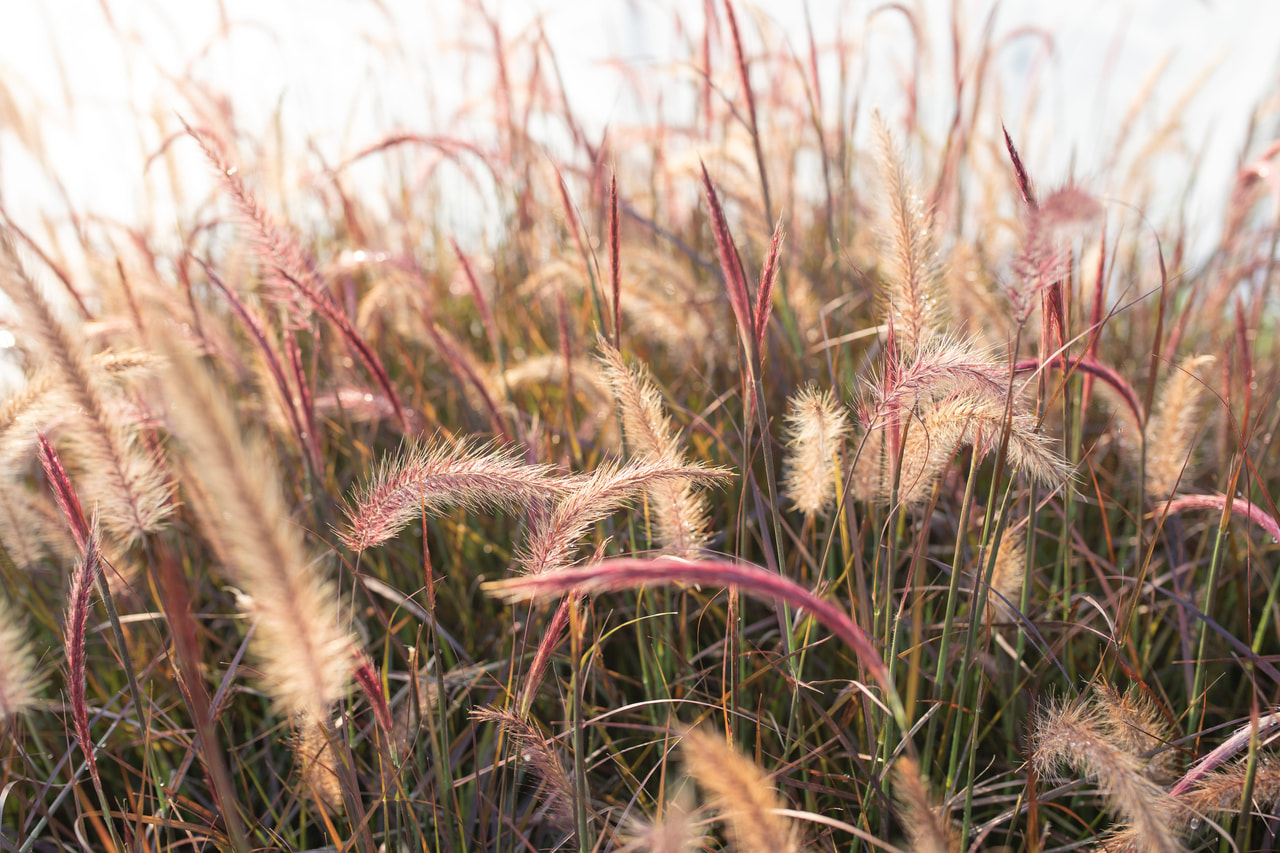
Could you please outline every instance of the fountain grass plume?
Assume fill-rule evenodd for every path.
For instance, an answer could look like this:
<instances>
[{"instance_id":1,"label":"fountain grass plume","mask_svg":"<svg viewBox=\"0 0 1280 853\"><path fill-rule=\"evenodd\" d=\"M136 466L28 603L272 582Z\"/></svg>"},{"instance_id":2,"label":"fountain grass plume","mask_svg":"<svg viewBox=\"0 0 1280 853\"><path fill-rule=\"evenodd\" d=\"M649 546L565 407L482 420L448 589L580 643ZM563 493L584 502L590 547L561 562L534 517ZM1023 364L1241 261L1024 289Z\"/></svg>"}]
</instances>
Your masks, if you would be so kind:
<instances>
[{"instance_id":1,"label":"fountain grass plume","mask_svg":"<svg viewBox=\"0 0 1280 853\"><path fill-rule=\"evenodd\" d=\"M730 746L721 735L690 729L682 735L681 746L687 772L710 797L712 804L725 819L732 848L740 853L798 853L801 849L796 831L788 819L778 813L786 806L767 775L759 766Z\"/></svg>"},{"instance_id":2,"label":"fountain grass plume","mask_svg":"<svg viewBox=\"0 0 1280 853\"><path fill-rule=\"evenodd\" d=\"M577 481L576 485L545 517L538 520L519 559L522 569L532 576L561 569L570 564L584 534L594 525L643 494L664 484L697 482L710 483L733 477L731 472L699 465L641 458L624 464L606 463Z\"/></svg>"},{"instance_id":3,"label":"fountain grass plume","mask_svg":"<svg viewBox=\"0 0 1280 853\"><path fill-rule=\"evenodd\" d=\"M829 511L836 502L837 487L842 476L841 459L849 428L847 411L837 403L832 393L810 385L791 398L786 416L786 435L787 451L784 466L783 485L795 508L809 517Z\"/></svg>"},{"instance_id":4,"label":"fountain grass plume","mask_svg":"<svg viewBox=\"0 0 1280 853\"><path fill-rule=\"evenodd\" d=\"M78 469L85 471L83 486L93 498L102 525L109 534L127 546L160 529L172 509L171 486L157 453L139 446L136 430L127 424L117 408L110 404L102 373L95 368L72 331L59 318L26 269L8 234L0 234L0 287L12 299L22 319L28 343L49 363L58 388L74 414L69 420L65 440Z\"/></svg>"},{"instance_id":5,"label":"fountain grass plume","mask_svg":"<svg viewBox=\"0 0 1280 853\"><path fill-rule=\"evenodd\" d=\"M1178 805L1165 789L1155 783L1145 773L1145 760L1131 751L1131 740L1117 737L1115 728L1095 703L1085 698L1051 703L1041 709L1034 724L1031 760L1042 777L1053 777L1060 766L1067 766L1084 776L1094 779L1109 808L1122 822L1117 832L1135 840L1140 850L1156 853L1183 853L1185 848L1174 824L1179 811Z\"/></svg>"},{"instance_id":6,"label":"fountain grass plume","mask_svg":"<svg viewBox=\"0 0 1280 853\"><path fill-rule=\"evenodd\" d=\"M618 350L602 338L598 342L604 374L616 397L621 414L627 446L634 457L665 464L685 465L685 456L661 397L650 374L641 366L628 366ZM646 494L656 530L655 540L672 555L692 557L710 541L708 505L695 480L664 480L647 490Z\"/></svg>"},{"instance_id":7,"label":"fountain grass plume","mask_svg":"<svg viewBox=\"0 0 1280 853\"><path fill-rule=\"evenodd\" d=\"M941 291L940 261L933 231L932 212L909 181L901 155L886 125L877 112L875 124L885 211L882 228L887 250L884 292L885 311L893 320L903 350L909 352L926 342L943 327L946 313Z\"/></svg>"},{"instance_id":8,"label":"fountain grass plume","mask_svg":"<svg viewBox=\"0 0 1280 853\"><path fill-rule=\"evenodd\" d=\"M343 507L348 523L338 536L354 552L382 544L424 513L434 514L453 506L475 511L497 508L518 512L537 504L547 504L570 493L568 480L556 476L550 467L525 463L513 450L474 442L411 442L380 464L368 481Z\"/></svg>"},{"instance_id":9,"label":"fountain grass plume","mask_svg":"<svg viewBox=\"0 0 1280 853\"><path fill-rule=\"evenodd\" d=\"M210 374L174 342L157 341L170 363L164 374L164 389L171 406L191 503L203 529L232 579L241 589L240 608L258 622L252 642L269 694L282 711L324 719L332 703L346 695L356 661L354 639L342 626L337 588L324 576L316 558L306 546L299 524L291 517L268 445L243 433L235 421L233 408Z\"/></svg>"}]
</instances>

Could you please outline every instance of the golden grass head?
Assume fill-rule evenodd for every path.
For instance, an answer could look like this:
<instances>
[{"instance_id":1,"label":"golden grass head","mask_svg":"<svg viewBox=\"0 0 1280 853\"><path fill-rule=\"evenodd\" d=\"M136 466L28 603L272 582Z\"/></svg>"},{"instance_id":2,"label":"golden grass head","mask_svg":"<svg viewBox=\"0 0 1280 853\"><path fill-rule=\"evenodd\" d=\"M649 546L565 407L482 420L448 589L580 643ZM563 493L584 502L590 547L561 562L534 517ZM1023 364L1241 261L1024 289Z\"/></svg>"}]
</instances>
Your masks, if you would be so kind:
<instances>
[{"instance_id":1,"label":"golden grass head","mask_svg":"<svg viewBox=\"0 0 1280 853\"><path fill-rule=\"evenodd\" d=\"M726 819L731 843L737 853L798 853L800 846L796 831L790 822L776 812L784 807L784 802L761 768L729 745L722 736L691 729L685 733L681 741L687 772L711 798L715 806Z\"/></svg>"},{"instance_id":2,"label":"golden grass head","mask_svg":"<svg viewBox=\"0 0 1280 853\"><path fill-rule=\"evenodd\" d=\"M728 478L730 473L722 469L713 469L693 464L681 464L641 457L624 465L606 463L589 474L574 481L574 488L543 518L537 519L519 562L525 571L536 575L566 567L571 563L580 541L590 527L632 501L639 495L665 485L696 482L711 483Z\"/></svg>"},{"instance_id":3,"label":"golden grass head","mask_svg":"<svg viewBox=\"0 0 1280 853\"><path fill-rule=\"evenodd\" d=\"M893 787L900 821L907 836L911 853L954 853L959 850L958 840L947 823L945 813L934 804L921 775L919 765L915 759L903 756L897 759L893 767Z\"/></svg>"},{"instance_id":4,"label":"golden grass head","mask_svg":"<svg viewBox=\"0 0 1280 853\"><path fill-rule=\"evenodd\" d=\"M842 478L841 458L849 429L847 411L838 404L830 391L821 391L811 385L802 390L789 401L786 422L787 455L784 465L784 487L796 508L808 517L827 512L834 506Z\"/></svg>"},{"instance_id":5,"label":"golden grass head","mask_svg":"<svg viewBox=\"0 0 1280 853\"><path fill-rule=\"evenodd\" d=\"M1035 417L1019 411L1008 412L1003 400L960 392L933 404L908 425L898 485L898 500L906 506L919 506L927 500L936 482L962 446L972 446L977 454L984 456L997 448L1008 418L1010 427L1007 457L1013 466L1044 486L1061 487L1069 481L1070 468L1065 460L1052 448L1049 437L1037 431ZM881 498L888 501L888 480Z\"/></svg>"},{"instance_id":6,"label":"golden grass head","mask_svg":"<svg viewBox=\"0 0 1280 853\"><path fill-rule=\"evenodd\" d=\"M239 597L241 610L257 620L253 646L269 692L281 710L323 719L334 702L345 696L356 662L354 638L343 626L338 591L323 573L305 543L301 528L292 518L270 448L258 438L242 433L230 402L209 373L178 345L169 341L164 384L182 454L185 485L202 528L234 582L244 591Z\"/></svg>"},{"instance_id":7,"label":"golden grass head","mask_svg":"<svg viewBox=\"0 0 1280 853\"><path fill-rule=\"evenodd\" d=\"M349 523L338 535L350 550L359 551L387 541L424 514L433 516L454 506L474 510L501 508L517 512L555 501L570 492L567 485L546 466L526 463L514 451L491 445L464 442L420 443L414 442L380 464L365 486L343 508Z\"/></svg>"},{"instance_id":8,"label":"golden grass head","mask_svg":"<svg viewBox=\"0 0 1280 853\"><path fill-rule=\"evenodd\" d=\"M685 455L659 391L650 374L642 365L629 366L620 352L604 339L599 339L597 345L601 352L602 371L616 398L622 418L626 444L633 457L661 464L684 464ZM710 542L709 508L695 480L676 480L659 482L645 491L655 529L654 539L664 550L673 555L692 558Z\"/></svg>"},{"instance_id":9,"label":"golden grass head","mask_svg":"<svg viewBox=\"0 0 1280 853\"><path fill-rule=\"evenodd\" d=\"M173 510L172 485L158 452L140 445L137 426L122 415L120 408L112 403L107 372L87 355L78 332L65 323L28 271L8 232L0 232L0 288L12 299L23 324L27 347L47 364L53 386L46 391L57 395L60 411L71 413L64 426L62 443L83 474L80 479L87 496L92 500L106 532L126 547L160 529Z\"/></svg>"},{"instance_id":10,"label":"golden grass head","mask_svg":"<svg viewBox=\"0 0 1280 853\"><path fill-rule=\"evenodd\" d=\"M508 710L493 708L477 708L470 714L474 720L497 723L519 751L522 758L542 782L540 797L551 822L564 831L573 832L575 824L573 808L574 798L574 786L555 743L547 737L529 720Z\"/></svg>"},{"instance_id":11,"label":"golden grass head","mask_svg":"<svg viewBox=\"0 0 1280 853\"><path fill-rule=\"evenodd\" d=\"M891 318L904 350L909 351L926 341L943 328L946 312L943 296L940 259L933 231L933 212L910 182L899 150L883 120L877 113L875 120L881 178L885 209L882 227L885 246L886 283L884 291L885 313Z\"/></svg>"},{"instance_id":12,"label":"golden grass head","mask_svg":"<svg viewBox=\"0 0 1280 853\"><path fill-rule=\"evenodd\" d=\"M1095 781L1110 811L1119 818L1118 833L1136 840L1139 849L1162 853L1181 853L1184 849L1177 823L1180 807L1165 789L1153 782L1145 773L1145 760L1130 751L1131 744L1118 738L1105 710L1087 697L1051 703L1041 709L1036 719L1031 742L1032 762L1040 776L1053 779L1060 766L1066 766Z\"/></svg>"},{"instance_id":13,"label":"golden grass head","mask_svg":"<svg viewBox=\"0 0 1280 853\"><path fill-rule=\"evenodd\" d=\"M1179 483L1191 478L1196 436L1203 426L1205 402L1209 397L1205 373L1215 362L1214 356L1202 355L1189 358L1171 369L1164 381L1153 414L1145 428L1146 465L1145 488L1148 498L1154 502L1162 502L1171 498Z\"/></svg>"},{"instance_id":14,"label":"golden grass head","mask_svg":"<svg viewBox=\"0 0 1280 853\"><path fill-rule=\"evenodd\" d=\"M1103 723L1118 746L1141 759L1147 776L1163 785L1172 784L1179 774L1177 750L1170 746L1175 736L1167 716L1163 714L1153 698L1134 685L1122 693L1106 682L1096 681L1093 688L1095 699Z\"/></svg>"},{"instance_id":15,"label":"golden grass head","mask_svg":"<svg viewBox=\"0 0 1280 853\"><path fill-rule=\"evenodd\" d=\"M292 742L297 767L306 791L318 806L333 814L341 814L344 810L341 784L336 764L337 758L333 749L332 740L338 736L338 731L324 719L304 713L294 717L294 734Z\"/></svg>"},{"instance_id":16,"label":"golden grass head","mask_svg":"<svg viewBox=\"0 0 1280 853\"><path fill-rule=\"evenodd\" d=\"M5 598L0 596L0 727L21 713L34 708L37 704L41 682L36 672L34 658L26 638L24 627Z\"/></svg>"},{"instance_id":17,"label":"golden grass head","mask_svg":"<svg viewBox=\"0 0 1280 853\"><path fill-rule=\"evenodd\" d=\"M998 621L1014 622L1017 618L1025 579L1027 554L1025 527L1006 530L998 546L991 581L993 595L989 598L993 616Z\"/></svg>"}]
</instances>

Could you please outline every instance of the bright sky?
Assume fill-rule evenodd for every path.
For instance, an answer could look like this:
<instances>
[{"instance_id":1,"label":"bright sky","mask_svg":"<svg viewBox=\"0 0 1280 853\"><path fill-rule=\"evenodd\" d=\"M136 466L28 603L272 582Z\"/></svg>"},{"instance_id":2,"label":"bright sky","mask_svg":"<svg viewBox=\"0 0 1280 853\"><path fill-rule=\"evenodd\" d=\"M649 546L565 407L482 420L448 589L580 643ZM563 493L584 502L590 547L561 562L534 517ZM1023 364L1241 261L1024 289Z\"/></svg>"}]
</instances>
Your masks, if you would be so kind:
<instances>
[{"instance_id":1,"label":"bright sky","mask_svg":"<svg viewBox=\"0 0 1280 853\"><path fill-rule=\"evenodd\" d=\"M0 33L0 78L24 119L28 141L37 133L48 161L78 208L129 221L148 200L141 163L161 142L153 114L173 128L173 115L191 111L173 81L188 74L229 97L246 132L266 134L278 102L291 143L310 140L330 163L396 127L440 133L444 120L464 103L465 44L472 46L472 94L491 57L475 5L449 0L182 0L55 0L9 1ZM1275 0L1005 0L996 16L996 36L1032 26L1054 34L1054 53L1042 72L1040 117L1019 137L1031 170L1051 183L1065 177L1072 161L1078 174L1110 190L1103 160L1143 79L1168 57L1165 73L1140 113L1139 139L1148 136L1193 82L1208 73L1201 95L1189 103L1180 132L1187 156L1161 160L1172 205L1183 188L1193 152L1208 144L1190 211L1214 224L1235 167L1250 109L1275 92L1280 44L1280 3ZM606 60L621 58L664 75L686 50L672 35L675 7L698 35L701 3L672 0L486 0L485 5L509 35L519 34L539 10L575 107L589 128L631 118L634 102ZM41 208L58 210L56 195L17 143L16 127L0 94L0 188L6 207L24 223ZM866 109L901 110L895 70L906 60L904 18L880 13L864 48L869 52ZM918 0L928 24L932 62L921 99L939 122L949 74L951 0ZM809 0L818 42L829 41L839 21L855 32L878 2ZM756 12L786 33L799 52L806 45L801 0L735 3L744 22ZM1010 110L1024 78L1044 57L1037 41L1018 40L999 60ZM975 40L993 0L958 0L967 36ZM462 229L487 215L482 199L453 211ZM1265 112L1264 142L1276 133L1276 108ZM1022 126L1021 115L1006 115L1012 130ZM231 29L219 35L221 8ZM759 43L748 23L749 45Z\"/></svg>"}]
</instances>

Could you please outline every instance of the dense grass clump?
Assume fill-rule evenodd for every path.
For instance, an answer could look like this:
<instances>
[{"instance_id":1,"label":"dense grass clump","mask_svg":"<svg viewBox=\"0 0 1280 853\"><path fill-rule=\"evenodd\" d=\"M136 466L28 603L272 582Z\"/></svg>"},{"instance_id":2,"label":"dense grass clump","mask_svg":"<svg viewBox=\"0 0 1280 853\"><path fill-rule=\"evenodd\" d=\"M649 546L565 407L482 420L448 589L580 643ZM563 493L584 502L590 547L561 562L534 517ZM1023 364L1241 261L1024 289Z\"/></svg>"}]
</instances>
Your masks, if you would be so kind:
<instances>
[{"instance_id":1,"label":"dense grass clump","mask_svg":"<svg viewBox=\"0 0 1280 853\"><path fill-rule=\"evenodd\" d=\"M1277 431L1280 345L1270 184L1277 147L1250 138L1215 249L1189 260L1178 211L1149 210L1117 188L1035 175L1000 111L989 40L954 44L973 66L946 94L957 119L939 139L921 126L913 86L884 117L861 104L852 75L824 95L817 65L851 50L850 33L790 51L728 0L690 23L690 115L591 137L565 101L545 39L507 39L492 18L493 130L482 138L399 130L312 174L311 203L290 215L265 178L271 161L227 107L194 90L153 162L198 163L217 185L210 198L178 208L177 228L82 219L40 231L3 213L0 274L20 377L0 407L0 733L0 850L734 851L1272 849L1280 769L1271 741L1280 720ZM498 240L463 239L439 225L449 174L499 198ZM346 170L373 161L385 185L353 187ZM539 142L548 125L564 132L560 147Z\"/></svg>"}]
</instances>

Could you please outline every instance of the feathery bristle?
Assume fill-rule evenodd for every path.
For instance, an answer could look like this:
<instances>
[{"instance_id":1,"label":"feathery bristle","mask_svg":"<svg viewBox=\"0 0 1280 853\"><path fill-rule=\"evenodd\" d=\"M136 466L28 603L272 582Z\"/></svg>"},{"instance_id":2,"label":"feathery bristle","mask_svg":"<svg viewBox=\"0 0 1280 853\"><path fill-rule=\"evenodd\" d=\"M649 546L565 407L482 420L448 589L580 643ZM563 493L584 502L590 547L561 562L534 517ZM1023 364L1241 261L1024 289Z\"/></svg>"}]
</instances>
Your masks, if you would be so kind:
<instances>
[{"instance_id":1,"label":"feathery bristle","mask_svg":"<svg viewBox=\"0 0 1280 853\"><path fill-rule=\"evenodd\" d=\"M1153 780L1163 785L1171 784L1177 776L1177 751L1169 746L1174 737L1169 722L1149 695L1139 692L1135 685L1122 695L1112 686L1104 682L1097 682L1094 686L1095 700L1100 712L1102 722L1108 729L1116 745L1145 761L1144 772Z\"/></svg>"},{"instance_id":2,"label":"feathery bristle","mask_svg":"<svg viewBox=\"0 0 1280 853\"><path fill-rule=\"evenodd\" d=\"M94 752L95 746L90 732L86 693L86 635L94 585L101 570L101 558L96 523L90 527L88 536L82 547L82 554L71 577L64 631L64 648L68 671L67 680L68 702L71 708L74 730L96 786L101 787Z\"/></svg>"},{"instance_id":3,"label":"feathery bristle","mask_svg":"<svg viewBox=\"0 0 1280 853\"><path fill-rule=\"evenodd\" d=\"M1154 412L1145 428L1146 466L1145 490L1149 499L1158 503L1169 499L1181 481L1189 478L1196 434L1203 425L1203 404L1208 394L1202 372L1216 360L1210 354L1187 359L1171 371L1165 380Z\"/></svg>"},{"instance_id":4,"label":"feathery bristle","mask_svg":"<svg viewBox=\"0 0 1280 853\"><path fill-rule=\"evenodd\" d=\"M1239 813L1247 780L1248 768L1248 758L1241 758L1221 769L1202 777L1195 786L1178 798L1189 813L1188 817L1228 813ZM1254 772L1252 799L1255 805L1266 815L1280 802L1280 759L1270 753L1258 756Z\"/></svg>"},{"instance_id":5,"label":"feathery bristle","mask_svg":"<svg viewBox=\"0 0 1280 853\"><path fill-rule=\"evenodd\" d=\"M36 430L45 426L46 422L55 416L59 403L54 372L48 368L38 370L17 390L8 397L0 407L0 470L12 470L9 466L29 451L35 437Z\"/></svg>"},{"instance_id":6,"label":"feathery bristle","mask_svg":"<svg viewBox=\"0 0 1280 853\"><path fill-rule=\"evenodd\" d=\"M640 494L666 483L711 482L731 476L730 472L696 465L678 465L644 458L622 465L604 464L587 476L565 497L545 519L540 519L532 532L520 562L526 572L535 575L565 567L571 562L579 541L591 526L605 519L615 511L628 504Z\"/></svg>"},{"instance_id":7,"label":"feathery bristle","mask_svg":"<svg viewBox=\"0 0 1280 853\"><path fill-rule=\"evenodd\" d=\"M653 819L632 817L624 825L620 833L621 847L618 853L693 853L706 848L701 839L705 831L694 819L693 786L682 780L676 797L666 803L660 816Z\"/></svg>"},{"instance_id":8,"label":"feathery bristle","mask_svg":"<svg viewBox=\"0 0 1280 853\"><path fill-rule=\"evenodd\" d=\"M477 444L456 443L432 446L412 444L381 464L367 485L343 509L350 523L340 537L350 550L359 551L386 541L424 513L435 514L448 507L482 510L496 507L518 512L533 505L551 501L566 494L569 487L546 466L526 464L513 451Z\"/></svg>"},{"instance_id":9,"label":"feathery bristle","mask_svg":"<svg viewBox=\"0 0 1280 853\"><path fill-rule=\"evenodd\" d=\"M939 261L932 231L932 215L909 181L900 154L883 120L876 114L875 125L879 148L881 178L884 188L887 211L884 227L887 250L886 313L892 318L903 350L910 351L926 341L942 328L945 312L940 293Z\"/></svg>"},{"instance_id":10,"label":"feathery bristle","mask_svg":"<svg viewBox=\"0 0 1280 853\"><path fill-rule=\"evenodd\" d=\"M471 711L471 719L497 723L520 751L521 755L543 784L541 798L553 823L563 831L572 832L575 824L573 811L574 787L554 743L544 736L538 728L525 719L509 711L496 708L478 708Z\"/></svg>"},{"instance_id":11,"label":"feathery bristle","mask_svg":"<svg viewBox=\"0 0 1280 853\"><path fill-rule=\"evenodd\" d=\"M873 383L872 390L878 413L893 407L907 409L960 392L1003 401L1009 391L1009 374L1007 368L996 364L991 353L978 349L971 343L944 335L937 335L910 351L896 349L896 356L885 370L890 380L882 389L881 383Z\"/></svg>"},{"instance_id":12,"label":"feathery bristle","mask_svg":"<svg viewBox=\"0 0 1280 853\"><path fill-rule=\"evenodd\" d=\"M947 825L944 813L934 806L921 776L918 763L913 759L905 756L897 759L894 765L894 792L900 815L899 820L909 840L911 853L950 853L958 849L953 843L952 833Z\"/></svg>"},{"instance_id":13,"label":"feathery bristle","mask_svg":"<svg viewBox=\"0 0 1280 853\"><path fill-rule=\"evenodd\" d=\"M274 284L277 298L293 310L297 323L304 315L303 306L321 315L331 324L370 373L392 405L401 428L407 429L408 419L385 368L377 354L358 333L345 313L340 311L316 274L313 263L295 236L279 226L244 182L237 168L228 161L217 138L208 133L186 126L186 131L198 144L256 238L256 249L261 258L268 283Z\"/></svg>"},{"instance_id":14,"label":"feathery bristle","mask_svg":"<svg viewBox=\"0 0 1280 853\"><path fill-rule=\"evenodd\" d=\"M29 645L26 641L23 626L6 596L0 595L0 727L19 714L36 706L41 682L35 671L34 659Z\"/></svg>"},{"instance_id":15,"label":"feathery bristle","mask_svg":"<svg viewBox=\"0 0 1280 853\"><path fill-rule=\"evenodd\" d=\"M841 477L840 458L849 429L847 412L838 405L832 393L809 386L790 399L786 419L787 456L784 465L784 486L796 509L810 516L829 511L835 502L838 484Z\"/></svg>"},{"instance_id":16,"label":"feathery bristle","mask_svg":"<svg viewBox=\"0 0 1280 853\"><path fill-rule=\"evenodd\" d=\"M1039 775L1053 778L1059 766L1066 765L1086 776L1094 778L1110 809L1127 826L1123 831L1135 838L1139 849L1159 853L1182 853L1184 847L1174 826L1180 807L1169 794L1144 774L1144 761L1117 744L1110 728L1102 719L1095 705L1084 699L1052 704L1040 712L1033 731L1032 760Z\"/></svg>"},{"instance_id":17,"label":"feathery bristle","mask_svg":"<svg viewBox=\"0 0 1280 853\"><path fill-rule=\"evenodd\" d=\"M688 774L711 796L717 809L725 816L732 847L740 853L796 853L800 849L795 830L789 821L775 812L786 807L766 774L760 767L728 745L722 736L689 729L684 735L681 744Z\"/></svg>"},{"instance_id":18,"label":"feathery bristle","mask_svg":"<svg viewBox=\"0 0 1280 853\"><path fill-rule=\"evenodd\" d=\"M852 464L852 472L849 485L849 494L853 499L869 502L879 500L885 473L886 461L884 457L884 449L885 428L882 426L869 429L856 440L851 443L855 454Z\"/></svg>"},{"instance_id":19,"label":"feathery bristle","mask_svg":"<svg viewBox=\"0 0 1280 853\"><path fill-rule=\"evenodd\" d=\"M602 339L598 342L604 374L618 400L627 444L633 455L659 464L676 465L684 464L685 458L660 395L649 373L642 366L630 367L616 348ZM692 557L709 542L709 507L693 481L670 480L659 483L646 492L656 529L655 538L665 551L676 556Z\"/></svg>"},{"instance_id":20,"label":"feathery bristle","mask_svg":"<svg viewBox=\"0 0 1280 853\"><path fill-rule=\"evenodd\" d=\"M1015 530L1006 530L999 543L991 579L992 595L989 600L993 610L993 616L997 621L1016 622L1024 583L1027 557L1025 527Z\"/></svg>"},{"instance_id":21,"label":"feathery bristle","mask_svg":"<svg viewBox=\"0 0 1280 853\"><path fill-rule=\"evenodd\" d=\"M59 319L25 269L7 233L0 236L0 287L11 297L24 321L24 329L50 364L55 379L77 416L68 424L67 441L79 468L86 472L81 485L93 499L104 529L127 546L159 528L172 509L170 484L155 454L139 449L135 435L107 399L100 371L96 370L69 329Z\"/></svg>"},{"instance_id":22,"label":"feathery bristle","mask_svg":"<svg viewBox=\"0 0 1280 853\"><path fill-rule=\"evenodd\" d=\"M933 486L960 447L972 445L981 456L997 447L1005 425L1006 413L1003 401L957 394L926 409L920 422L911 422L905 443L898 487L898 500L906 506L917 506L926 501ZM1015 411L1012 416L1008 447L1009 460L1018 469L1043 485L1056 487L1068 482L1070 466L1049 445L1048 437L1037 431L1034 416ZM886 482L880 499L887 500L889 496Z\"/></svg>"},{"instance_id":23,"label":"feathery bristle","mask_svg":"<svg viewBox=\"0 0 1280 853\"><path fill-rule=\"evenodd\" d=\"M341 786L335 763L337 759L332 748L332 739L338 735L337 730L325 720L304 713L295 717L293 745L295 760L305 789L318 806L333 814L343 813L344 807Z\"/></svg>"}]
</instances>

